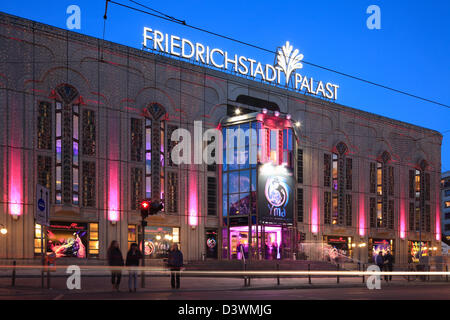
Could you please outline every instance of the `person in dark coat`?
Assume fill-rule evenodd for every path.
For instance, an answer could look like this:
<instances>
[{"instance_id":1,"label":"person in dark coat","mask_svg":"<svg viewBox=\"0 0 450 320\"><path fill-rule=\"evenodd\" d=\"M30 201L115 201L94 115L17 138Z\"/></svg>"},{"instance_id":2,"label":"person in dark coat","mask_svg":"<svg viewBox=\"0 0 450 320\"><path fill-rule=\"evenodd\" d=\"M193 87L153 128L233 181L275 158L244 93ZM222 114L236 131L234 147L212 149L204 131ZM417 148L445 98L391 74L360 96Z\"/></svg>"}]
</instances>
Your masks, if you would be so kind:
<instances>
[{"instance_id":1,"label":"person in dark coat","mask_svg":"<svg viewBox=\"0 0 450 320\"><path fill-rule=\"evenodd\" d=\"M272 245L272 258L273 260L277 260L278 254L278 247L276 242L273 242Z\"/></svg>"},{"instance_id":2,"label":"person in dark coat","mask_svg":"<svg viewBox=\"0 0 450 320\"><path fill-rule=\"evenodd\" d=\"M380 271L383 271L384 265L384 261L383 252L380 250L378 253L378 254L375 259L375 262L378 267L379 267Z\"/></svg>"},{"instance_id":3,"label":"person in dark coat","mask_svg":"<svg viewBox=\"0 0 450 320\"><path fill-rule=\"evenodd\" d=\"M136 243L132 243L130 247L130 249L127 254L126 262L126 266L129 267L135 267L139 266L139 262L142 257L141 251L138 249L138 245ZM129 277L128 281L129 291L132 292L132 291L136 292L137 282L137 272L134 268L129 268Z\"/></svg>"},{"instance_id":4,"label":"person in dark coat","mask_svg":"<svg viewBox=\"0 0 450 320\"><path fill-rule=\"evenodd\" d=\"M386 271L388 271L392 272L393 271L394 257L389 250L386 255L384 257L384 267ZM385 275L385 278L386 282L391 281L392 281L392 275Z\"/></svg>"},{"instance_id":5,"label":"person in dark coat","mask_svg":"<svg viewBox=\"0 0 450 320\"><path fill-rule=\"evenodd\" d=\"M118 241L114 240L113 239L107 253L108 258L108 262L110 266L116 267L111 270L111 280L113 288L113 290L119 291L119 289L121 278L122 271L121 268L117 268L117 267L121 267L124 265L124 261L120 250Z\"/></svg>"},{"instance_id":6,"label":"person in dark coat","mask_svg":"<svg viewBox=\"0 0 450 320\"><path fill-rule=\"evenodd\" d=\"M168 266L171 270L171 285L172 289L179 289L180 287L180 270L183 265L183 256L182 252L178 249L178 244L174 243L169 251L168 258Z\"/></svg>"}]
</instances>

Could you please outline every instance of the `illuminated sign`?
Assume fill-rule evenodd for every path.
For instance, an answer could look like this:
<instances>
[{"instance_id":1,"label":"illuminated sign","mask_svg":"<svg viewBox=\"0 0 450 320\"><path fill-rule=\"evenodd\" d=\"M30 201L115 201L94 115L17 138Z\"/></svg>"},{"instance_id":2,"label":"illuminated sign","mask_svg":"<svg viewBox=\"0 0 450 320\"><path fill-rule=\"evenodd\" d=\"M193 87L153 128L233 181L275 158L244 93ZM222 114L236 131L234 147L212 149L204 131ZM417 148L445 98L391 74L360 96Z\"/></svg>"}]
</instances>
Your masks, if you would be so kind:
<instances>
[{"instance_id":1,"label":"illuminated sign","mask_svg":"<svg viewBox=\"0 0 450 320\"><path fill-rule=\"evenodd\" d=\"M284 224L293 222L293 175L291 170L283 166L283 170L276 170L273 174L269 174L262 170L261 169L258 178L258 213L260 222L265 223L275 224L279 223Z\"/></svg>"},{"instance_id":2,"label":"illuminated sign","mask_svg":"<svg viewBox=\"0 0 450 320\"><path fill-rule=\"evenodd\" d=\"M197 42L195 44L189 40L178 36L166 34L160 31L144 27L143 34L143 44L144 48L155 50L175 56L211 66L220 69L237 73L243 76L250 76L254 78L258 78L268 83L281 85L283 78L285 85L293 89L329 99L336 100L338 96L338 85L328 82L318 81L294 71L304 68L302 62L304 56L287 41L282 47L277 50L275 65L268 64L264 64L252 58L230 54L222 49L209 47Z\"/></svg>"}]
</instances>

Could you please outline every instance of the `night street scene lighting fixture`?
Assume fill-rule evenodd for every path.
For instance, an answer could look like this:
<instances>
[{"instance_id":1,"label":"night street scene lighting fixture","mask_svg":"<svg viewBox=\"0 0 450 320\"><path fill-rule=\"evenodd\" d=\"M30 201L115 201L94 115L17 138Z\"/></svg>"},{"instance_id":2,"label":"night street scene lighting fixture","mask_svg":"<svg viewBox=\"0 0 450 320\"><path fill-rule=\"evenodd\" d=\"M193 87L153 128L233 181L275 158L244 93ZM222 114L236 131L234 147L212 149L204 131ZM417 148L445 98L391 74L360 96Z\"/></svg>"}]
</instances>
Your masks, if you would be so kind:
<instances>
[{"instance_id":1,"label":"night street scene lighting fixture","mask_svg":"<svg viewBox=\"0 0 450 320\"><path fill-rule=\"evenodd\" d=\"M7 234L7 230L5 226L4 225L0 225L0 232L2 235L6 235Z\"/></svg>"}]
</instances>

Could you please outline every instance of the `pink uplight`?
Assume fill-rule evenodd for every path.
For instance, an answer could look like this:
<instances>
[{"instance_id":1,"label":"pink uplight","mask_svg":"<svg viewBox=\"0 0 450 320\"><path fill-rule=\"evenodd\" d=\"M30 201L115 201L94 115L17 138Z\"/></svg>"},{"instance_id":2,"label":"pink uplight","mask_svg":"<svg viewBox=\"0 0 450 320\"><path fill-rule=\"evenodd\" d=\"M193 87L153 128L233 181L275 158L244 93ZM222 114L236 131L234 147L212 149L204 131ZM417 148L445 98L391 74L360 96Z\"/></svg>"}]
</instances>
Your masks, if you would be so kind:
<instances>
[{"instance_id":1,"label":"pink uplight","mask_svg":"<svg viewBox=\"0 0 450 320\"><path fill-rule=\"evenodd\" d=\"M436 232L436 237L435 237L437 241L441 241L441 231L440 214L440 209L439 202L436 206L436 224L435 228Z\"/></svg>"},{"instance_id":2,"label":"pink uplight","mask_svg":"<svg viewBox=\"0 0 450 320\"><path fill-rule=\"evenodd\" d=\"M365 236L365 223L366 225L365 216L365 209L364 194L360 194L359 209L359 234L361 237Z\"/></svg>"},{"instance_id":3,"label":"pink uplight","mask_svg":"<svg viewBox=\"0 0 450 320\"><path fill-rule=\"evenodd\" d=\"M406 221L405 208L405 204L403 198L400 203L400 221L399 230L401 240L406 238Z\"/></svg>"},{"instance_id":4,"label":"pink uplight","mask_svg":"<svg viewBox=\"0 0 450 320\"><path fill-rule=\"evenodd\" d=\"M22 183L23 185L22 179L21 158L19 149L11 148L10 159L10 172L9 203L9 208L10 214L14 216L18 216L22 215Z\"/></svg>"},{"instance_id":5,"label":"pink uplight","mask_svg":"<svg viewBox=\"0 0 450 320\"><path fill-rule=\"evenodd\" d=\"M191 170L189 174L189 186L188 207L189 225L192 226L197 226L198 224L198 199L197 182L197 178L196 174L194 170Z\"/></svg>"},{"instance_id":6,"label":"pink uplight","mask_svg":"<svg viewBox=\"0 0 450 320\"><path fill-rule=\"evenodd\" d=\"M109 179L108 202L108 220L116 222L120 220L119 209L119 196L118 191L119 193L118 178L118 163L115 161L110 161L109 166Z\"/></svg>"},{"instance_id":7,"label":"pink uplight","mask_svg":"<svg viewBox=\"0 0 450 320\"><path fill-rule=\"evenodd\" d=\"M311 232L314 233L318 233L319 229L319 215L318 208L317 193L317 189L315 188L313 188L312 193L312 201L311 206L312 204L311 217Z\"/></svg>"}]
</instances>

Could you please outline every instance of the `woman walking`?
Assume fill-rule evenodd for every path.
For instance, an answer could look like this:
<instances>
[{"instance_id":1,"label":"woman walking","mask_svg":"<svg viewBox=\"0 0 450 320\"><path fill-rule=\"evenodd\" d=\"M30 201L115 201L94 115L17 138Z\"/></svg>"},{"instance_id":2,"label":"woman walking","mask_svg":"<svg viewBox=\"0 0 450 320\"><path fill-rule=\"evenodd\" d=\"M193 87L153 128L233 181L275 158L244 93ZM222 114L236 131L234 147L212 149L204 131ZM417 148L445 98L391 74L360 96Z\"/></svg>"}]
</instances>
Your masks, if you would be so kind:
<instances>
[{"instance_id":1,"label":"woman walking","mask_svg":"<svg viewBox=\"0 0 450 320\"><path fill-rule=\"evenodd\" d=\"M117 267L123 267L124 263L124 262L121 251L120 250L118 241L114 240L113 240L108 250L108 261L109 265L114 267L116 267L111 270L111 279L113 290L119 291L119 288L121 279L122 269Z\"/></svg>"},{"instance_id":2,"label":"woman walking","mask_svg":"<svg viewBox=\"0 0 450 320\"><path fill-rule=\"evenodd\" d=\"M139 266L139 260L142 259L142 255L136 243L132 243L134 244L131 244L130 249L127 254L126 262L126 266L129 267L135 267ZM136 269L130 268L129 269L129 276L128 280L129 292L133 292L132 291L136 292L137 282L137 273Z\"/></svg>"}]
</instances>

